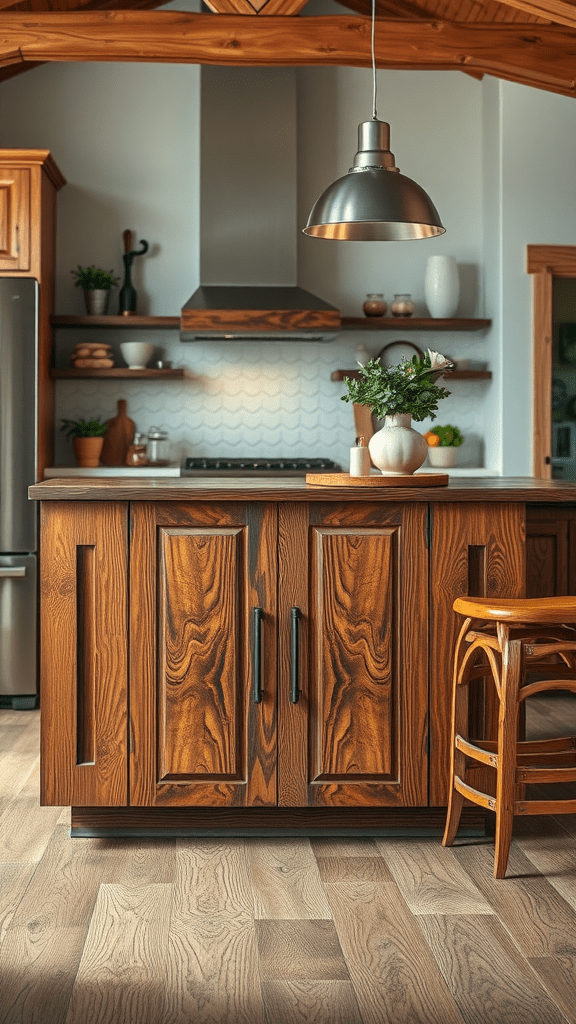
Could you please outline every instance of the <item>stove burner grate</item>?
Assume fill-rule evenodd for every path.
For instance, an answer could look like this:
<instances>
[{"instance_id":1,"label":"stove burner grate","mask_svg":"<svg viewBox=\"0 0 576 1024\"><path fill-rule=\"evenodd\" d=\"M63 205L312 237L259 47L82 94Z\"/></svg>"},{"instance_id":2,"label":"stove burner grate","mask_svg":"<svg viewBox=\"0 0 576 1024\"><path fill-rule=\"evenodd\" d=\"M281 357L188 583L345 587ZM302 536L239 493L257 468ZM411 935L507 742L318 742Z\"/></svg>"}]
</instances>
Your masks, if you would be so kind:
<instances>
[{"instance_id":1,"label":"stove burner grate","mask_svg":"<svg viewBox=\"0 0 576 1024\"><path fill-rule=\"evenodd\" d=\"M281 474L304 475L310 471L341 472L341 467L332 460L325 458L234 458L190 457L185 459L184 474L197 475L208 473L213 474L240 475Z\"/></svg>"}]
</instances>

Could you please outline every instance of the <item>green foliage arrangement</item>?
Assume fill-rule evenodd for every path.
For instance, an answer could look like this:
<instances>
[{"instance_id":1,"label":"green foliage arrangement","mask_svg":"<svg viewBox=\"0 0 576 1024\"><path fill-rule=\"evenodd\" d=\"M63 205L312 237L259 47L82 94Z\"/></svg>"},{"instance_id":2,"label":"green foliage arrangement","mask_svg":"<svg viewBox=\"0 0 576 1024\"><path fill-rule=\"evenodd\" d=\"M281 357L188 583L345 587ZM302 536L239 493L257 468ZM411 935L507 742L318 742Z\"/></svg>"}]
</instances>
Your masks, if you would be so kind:
<instances>
[{"instance_id":1,"label":"green foliage arrangement","mask_svg":"<svg viewBox=\"0 0 576 1024\"><path fill-rule=\"evenodd\" d=\"M438 447L458 447L463 443L464 439L458 428L449 424L444 426L438 426L431 429L430 433L436 434L440 439Z\"/></svg>"},{"instance_id":2,"label":"green foliage arrangement","mask_svg":"<svg viewBox=\"0 0 576 1024\"><path fill-rule=\"evenodd\" d=\"M107 423L103 423L99 419L95 419L87 421L81 418L77 421L66 419L62 420L61 432L65 432L67 437L94 437L103 436L106 432L108 428Z\"/></svg>"},{"instance_id":3,"label":"green foliage arrangement","mask_svg":"<svg viewBox=\"0 0 576 1024\"><path fill-rule=\"evenodd\" d=\"M72 275L76 277L75 286L80 287L84 290L108 290L118 285L120 279L113 276L113 270L107 272L92 265L83 269L79 264L77 269L71 271Z\"/></svg>"},{"instance_id":4,"label":"green foliage arrangement","mask_svg":"<svg viewBox=\"0 0 576 1024\"><path fill-rule=\"evenodd\" d=\"M344 378L349 393L341 397L343 401L369 406L377 418L400 414L410 414L415 422L429 418L434 419L439 401L449 396L449 392L436 383L436 379L454 368L454 364L441 354L428 349L424 357L414 356L411 361L403 359L398 366L383 367L378 358L370 360L366 365L359 368L360 379Z\"/></svg>"}]
</instances>

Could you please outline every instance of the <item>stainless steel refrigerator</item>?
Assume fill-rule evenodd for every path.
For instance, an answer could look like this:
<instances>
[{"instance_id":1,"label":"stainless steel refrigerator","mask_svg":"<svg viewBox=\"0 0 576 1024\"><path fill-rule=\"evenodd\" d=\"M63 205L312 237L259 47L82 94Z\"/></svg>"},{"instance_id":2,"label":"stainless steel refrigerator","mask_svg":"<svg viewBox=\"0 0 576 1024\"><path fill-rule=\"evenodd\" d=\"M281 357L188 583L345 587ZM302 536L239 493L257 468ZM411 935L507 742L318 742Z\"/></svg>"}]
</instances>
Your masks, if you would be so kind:
<instances>
[{"instance_id":1,"label":"stainless steel refrigerator","mask_svg":"<svg viewBox=\"0 0 576 1024\"><path fill-rule=\"evenodd\" d=\"M29 278L0 278L0 705L23 709L36 707L38 698L37 639L37 504L28 500L27 489L35 480L37 421L37 348L38 326L38 282Z\"/></svg>"}]
</instances>

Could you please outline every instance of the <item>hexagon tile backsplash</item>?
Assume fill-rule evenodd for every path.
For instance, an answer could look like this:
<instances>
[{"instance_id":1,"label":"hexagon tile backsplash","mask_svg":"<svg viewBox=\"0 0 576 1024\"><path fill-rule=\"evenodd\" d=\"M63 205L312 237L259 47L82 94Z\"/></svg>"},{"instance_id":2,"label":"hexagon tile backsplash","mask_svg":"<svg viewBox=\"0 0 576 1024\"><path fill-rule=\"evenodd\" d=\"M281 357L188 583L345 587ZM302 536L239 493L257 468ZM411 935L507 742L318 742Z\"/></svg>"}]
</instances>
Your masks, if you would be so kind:
<instances>
[{"instance_id":1,"label":"hexagon tile backsplash","mask_svg":"<svg viewBox=\"0 0 576 1024\"><path fill-rule=\"evenodd\" d=\"M137 430L145 433L153 425L166 429L169 435L172 461L179 463L187 456L290 457L328 457L348 469L349 451L355 436L352 405L341 401L346 385L329 380L333 369L354 367L358 336L350 334L330 343L266 342L181 344L170 331L146 336L157 347L155 357L171 360L174 366L184 366L194 377L177 380L58 380L56 390L56 425L64 418L111 418L116 414L118 398L126 398L128 415L134 420ZM461 383L458 394L447 400L460 424L470 417L472 391ZM56 430L55 465L72 465L74 461L70 443ZM118 348L126 332L107 331L107 337L115 351L115 365L124 365ZM68 352L78 340L86 340L87 331L66 332L66 348ZM370 337L370 348L375 355L383 345L380 335ZM68 353L60 347L58 364L68 366Z\"/></svg>"}]
</instances>

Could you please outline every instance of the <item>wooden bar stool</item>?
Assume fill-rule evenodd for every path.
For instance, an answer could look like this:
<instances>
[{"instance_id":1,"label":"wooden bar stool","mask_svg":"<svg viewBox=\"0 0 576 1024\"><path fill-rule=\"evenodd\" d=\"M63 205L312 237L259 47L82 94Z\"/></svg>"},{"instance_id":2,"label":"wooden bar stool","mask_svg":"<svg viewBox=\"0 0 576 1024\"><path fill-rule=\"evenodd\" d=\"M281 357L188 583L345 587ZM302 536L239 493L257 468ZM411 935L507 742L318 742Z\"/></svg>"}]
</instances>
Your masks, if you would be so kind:
<instances>
[{"instance_id":1,"label":"wooden bar stool","mask_svg":"<svg viewBox=\"0 0 576 1024\"><path fill-rule=\"evenodd\" d=\"M523 795L526 783L576 782L576 736L536 741L518 740L519 715L522 702L532 694L559 689L576 692L576 597L562 597L527 599L469 598L456 599L453 610L465 617L457 642L455 654L451 738L450 792L446 826L442 845L451 846L456 835L464 798L496 812L495 854L494 877L503 879L507 867L514 815L576 813L576 799L525 800ZM497 740L484 739L471 741L468 737L469 683L480 678L493 679L499 704ZM481 792L466 782L467 759L496 768L496 797Z\"/></svg>"}]
</instances>

